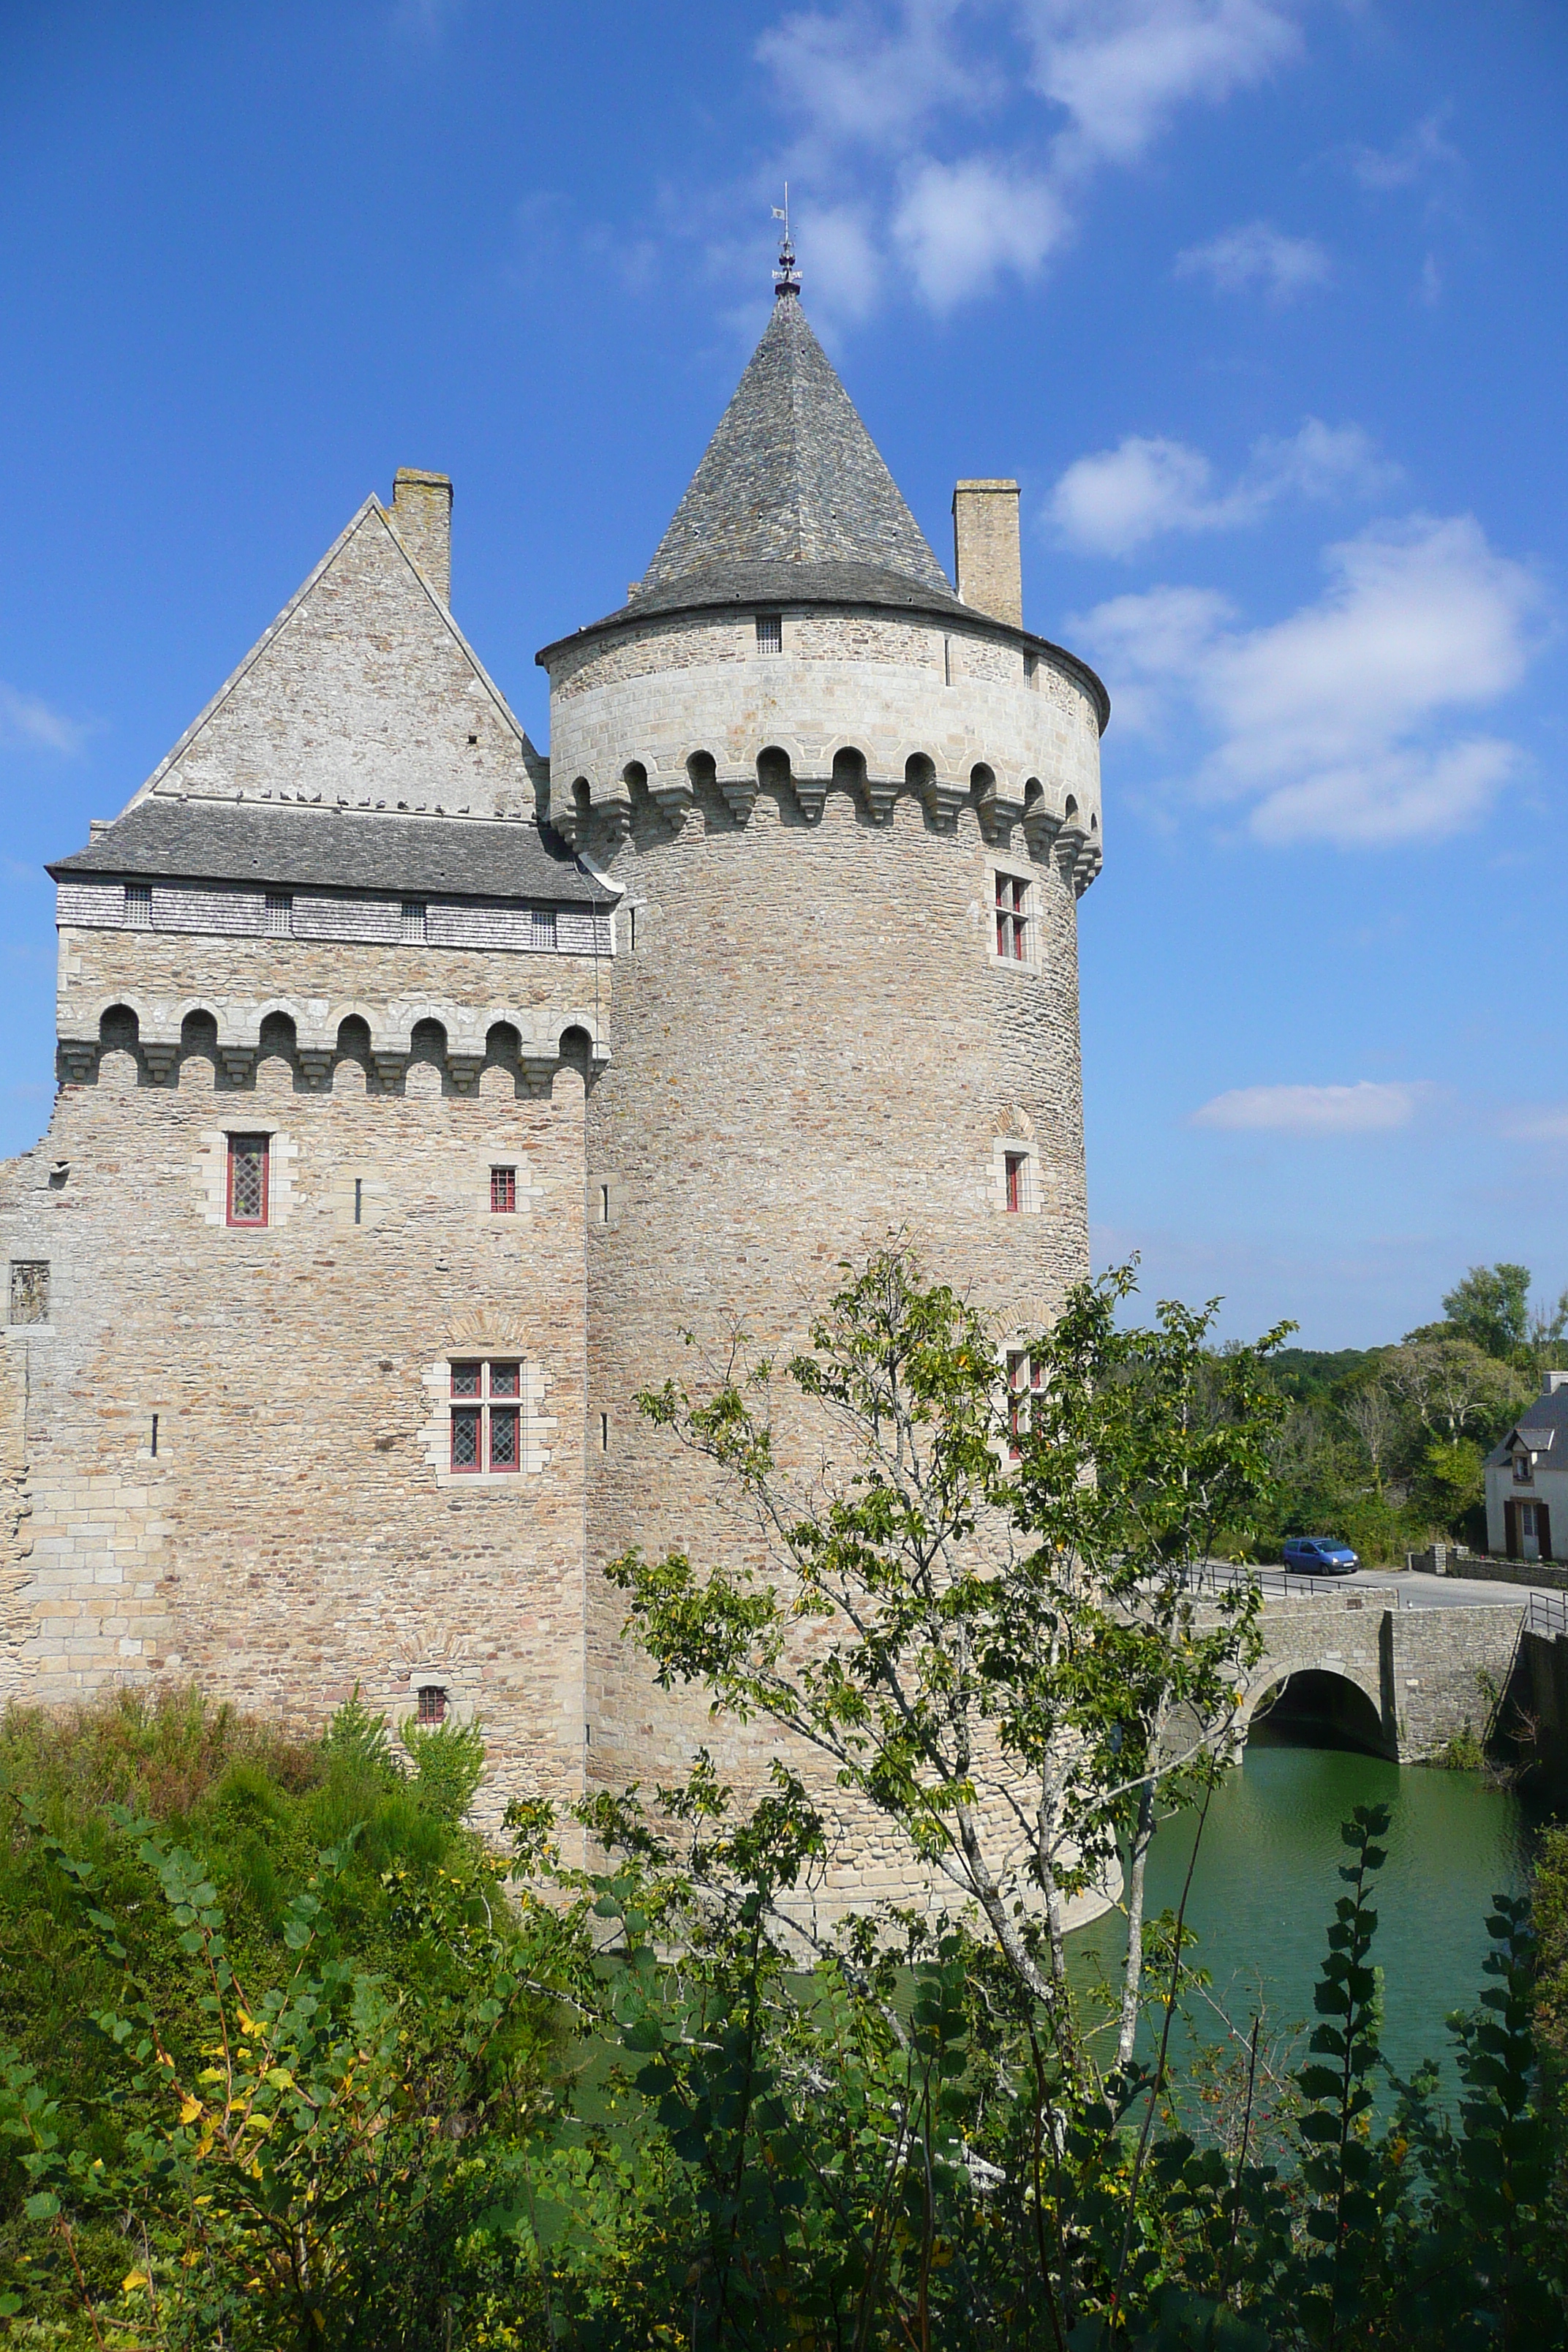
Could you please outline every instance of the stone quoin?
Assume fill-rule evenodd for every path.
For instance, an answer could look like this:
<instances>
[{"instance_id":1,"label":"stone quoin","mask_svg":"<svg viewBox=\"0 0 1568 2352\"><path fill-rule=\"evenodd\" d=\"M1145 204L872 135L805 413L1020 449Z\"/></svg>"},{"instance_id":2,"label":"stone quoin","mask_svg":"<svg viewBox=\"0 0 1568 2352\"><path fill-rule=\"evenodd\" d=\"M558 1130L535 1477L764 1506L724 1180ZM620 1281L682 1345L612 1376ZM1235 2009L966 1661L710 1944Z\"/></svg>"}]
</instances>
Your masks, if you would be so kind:
<instances>
[{"instance_id":1,"label":"stone quoin","mask_svg":"<svg viewBox=\"0 0 1568 2352\"><path fill-rule=\"evenodd\" d=\"M956 587L932 553L807 322L787 265L767 328L647 570L619 609L546 646L552 751L539 756L451 616L449 482L400 471L390 507L368 499L288 606L120 816L58 864L58 1096L47 1138L0 1171L6 1386L0 1419L5 1695L42 1704L187 1680L237 1704L315 1724L353 1690L395 1717L482 1717L489 1759L478 1818L494 1827L508 1799L672 1779L703 1745L742 1784L765 1772L777 1735L710 1719L701 1690L660 1692L622 1631L626 1603L601 1570L628 1547L760 1559L755 1534L635 1401L742 1329L768 1353L788 1353L855 1257L899 1232L1006 1338L1047 1321L1088 1265L1076 951L1076 902L1100 867L1102 686L1085 664L1023 627L1016 484L961 480L953 497ZM908 1891L904 1865L868 1822L836 1864L858 1895Z\"/></svg>"}]
</instances>

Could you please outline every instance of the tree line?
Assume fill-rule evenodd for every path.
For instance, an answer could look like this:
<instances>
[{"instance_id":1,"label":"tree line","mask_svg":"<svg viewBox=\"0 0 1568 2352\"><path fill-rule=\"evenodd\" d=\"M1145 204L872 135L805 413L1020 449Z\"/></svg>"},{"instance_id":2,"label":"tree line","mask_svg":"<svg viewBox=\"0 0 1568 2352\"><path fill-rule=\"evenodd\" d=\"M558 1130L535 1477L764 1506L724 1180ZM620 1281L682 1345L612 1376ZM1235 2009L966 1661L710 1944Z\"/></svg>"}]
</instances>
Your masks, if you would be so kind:
<instances>
[{"instance_id":1,"label":"tree line","mask_svg":"<svg viewBox=\"0 0 1568 2352\"><path fill-rule=\"evenodd\" d=\"M1288 1407L1270 1442L1275 1481L1273 1515L1262 1532L1264 1556L1275 1556L1287 1535L1340 1535L1369 1560L1392 1560L1439 1536L1486 1549L1483 1461L1539 1390L1545 1370L1568 1367L1568 1290L1551 1307L1531 1303L1531 1272L1519 1264L1472 1266L1442 1299L1442 1318L1408 1332L1401 1341L1370 1349L1319 1351L1283 1346L1272 1358L1272 1376Z\"/></svg>"}]
</instances>

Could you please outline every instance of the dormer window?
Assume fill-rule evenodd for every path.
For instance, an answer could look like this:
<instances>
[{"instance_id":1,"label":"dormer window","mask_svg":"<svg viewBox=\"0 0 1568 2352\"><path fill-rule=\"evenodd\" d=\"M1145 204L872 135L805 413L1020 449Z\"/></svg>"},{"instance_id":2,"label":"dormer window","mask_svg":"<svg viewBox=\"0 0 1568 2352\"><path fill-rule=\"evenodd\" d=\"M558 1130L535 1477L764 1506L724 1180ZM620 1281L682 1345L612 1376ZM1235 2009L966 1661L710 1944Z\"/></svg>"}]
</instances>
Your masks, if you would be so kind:
<instances>
[{"instance_id":1,"label":"dormer window","mask_svg":"<svg viewBox=\"0 0 1568 2352\"><path fill-rule=\"evenodd\" d=\"M1532 1475L1532 1454L1523 1448L1515 1451L1513 1457L1513 1483L1520 1485L1530 1484Z\"/></svg>"}]
</instances>

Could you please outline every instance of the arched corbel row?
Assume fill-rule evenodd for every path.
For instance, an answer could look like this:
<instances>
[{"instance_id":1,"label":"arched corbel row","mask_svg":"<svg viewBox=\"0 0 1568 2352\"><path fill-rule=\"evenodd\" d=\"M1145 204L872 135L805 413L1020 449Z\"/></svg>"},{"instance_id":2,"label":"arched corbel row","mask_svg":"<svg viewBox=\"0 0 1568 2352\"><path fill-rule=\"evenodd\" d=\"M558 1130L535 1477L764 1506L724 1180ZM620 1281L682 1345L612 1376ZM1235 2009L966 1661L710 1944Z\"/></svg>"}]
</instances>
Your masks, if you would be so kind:
<instances>
[{"instance_id":1,"label":"arched corbel row","mask_svg":"<svg viewBox=\"0 0 1568 2352\"><path fill-rule=\"evenodd\" d=\"M105 1053L131 1053L145 1082L155 1087L178 1086L181 1067L188 1060L204 1060L228 1091L250 1088L263 1062L278 1060L289 1066L297 1091L330 1093L337 1067L344 1062L359 1065L373 1092L401 1093L411 1067L423 1063L438 1070L444 1094L475 1096L486 1068L508 1069L519 1083L542 1087L565 1061L595 1075L611 1061L610 1043L594 1007L531 1011L502 1004L483 1010L425 1002L409 1003L392 1015L351 1003L309 1024L276 1001L224 1019L198 1000L157 1009L119 996L58 1042L58 1065L62 1082L95 1084Z\"/></svg>"}]
</instances>

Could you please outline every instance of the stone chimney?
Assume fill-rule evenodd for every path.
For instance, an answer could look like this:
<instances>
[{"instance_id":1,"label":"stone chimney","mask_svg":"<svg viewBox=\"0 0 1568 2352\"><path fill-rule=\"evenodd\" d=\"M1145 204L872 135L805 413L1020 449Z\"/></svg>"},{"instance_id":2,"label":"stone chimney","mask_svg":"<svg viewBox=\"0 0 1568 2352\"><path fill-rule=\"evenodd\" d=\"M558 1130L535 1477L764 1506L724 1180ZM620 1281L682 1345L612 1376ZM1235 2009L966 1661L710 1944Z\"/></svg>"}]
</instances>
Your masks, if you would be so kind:
<instances>
[{"instance_id":1,"label":"stone chimney","mask_svg":"<svg viewBox=\"0 0 1568 2352\"><path fill-rule=\"evenodd\" d=\"M1016 628L1023 626L1018 483L1015 480L973 479L956 483L952 503L957 593L963 602Z\"/></svg>"},{"instance_id":2,"label":"stone chimney","mask_svg":"<svg viewBox=\"0 0 1568 2352\"><path fill-rule=\"evenodd\" d=\"M392 522L407 551L444 604L449 604L450 578L450 520L453 492L450 477L402 467L395 474Z\"/></svg>"}]
</instances>

